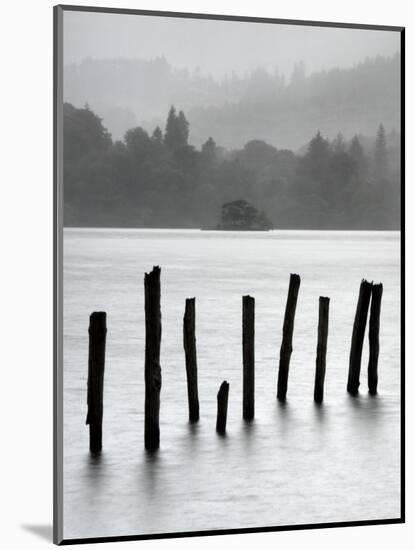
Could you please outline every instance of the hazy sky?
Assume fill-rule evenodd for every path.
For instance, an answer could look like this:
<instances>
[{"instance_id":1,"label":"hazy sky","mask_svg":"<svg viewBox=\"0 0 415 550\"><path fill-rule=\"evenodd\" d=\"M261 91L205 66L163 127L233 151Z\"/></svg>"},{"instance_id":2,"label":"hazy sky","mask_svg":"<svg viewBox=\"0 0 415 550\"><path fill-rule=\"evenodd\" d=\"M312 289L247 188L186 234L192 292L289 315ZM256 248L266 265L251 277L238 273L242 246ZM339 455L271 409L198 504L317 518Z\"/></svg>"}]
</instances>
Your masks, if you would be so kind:
<instances>
[{"instance_id":1,"label":"hazy sky","mask_svg":"<svg viewBox=\"0 0 415 550\"><path fill-rule=\"evenodd\" d=\"M346 67L351 66L367 57L378 55L390 55L399 51L400 37L398 32L388 31L375 31L242 22L172 18L148 16L79 12L65 12L64 13L64 64L81 61L84 57L103 58L115 58L120 57L150 59L163 55L174 67L194 69L199 67L202 73L218 77L234 72L240 74L261 66L271 70L276 68L289 75L295 62L303 59L308 73L333 66Z\"/></svg>"}]
</instances>

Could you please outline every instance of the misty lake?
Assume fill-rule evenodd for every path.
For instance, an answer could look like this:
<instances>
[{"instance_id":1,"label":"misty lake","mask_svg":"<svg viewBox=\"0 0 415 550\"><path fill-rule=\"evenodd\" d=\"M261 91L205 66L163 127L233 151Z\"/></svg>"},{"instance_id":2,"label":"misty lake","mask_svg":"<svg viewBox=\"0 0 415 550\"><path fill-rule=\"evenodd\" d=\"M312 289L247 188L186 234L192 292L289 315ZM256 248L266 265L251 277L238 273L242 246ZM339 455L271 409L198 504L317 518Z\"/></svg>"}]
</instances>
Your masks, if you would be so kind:
<instances>
[{"instance_id":1,"label":"misty lake","mask_svg":"<svg viewBox=\"0 0 415 550\"><path fill-rule=\"evenodd\" d=\"M395 518L400 515L400 232L282 231L258 232L226 232L187 230L64 229L64 538L109 536ZM160 418L161 447L154 456L144 451L144 272L161 265L162 344L161 349L162 384ZM350 340L361 278L383 283L378 396L370 397L367 392L368 339L365 335L360 396L352 399L346 392ZM89 457L86 419L89 314L96 310L106 310L108 327L104 398L103 451L100 459ZM253 424L242 421L242 297L249 293L256 299L256 414ZM196 296L196 328L201 422L189 426L182 326L185 298ZM281 406L275 399L283 320L290 272L301 275L286 405ZM331 297L324 406L314 406L313 398L319 295ZM230 383L227 437L218 437L215 431L217 390L224 379Z\"/></svg>"}]
</instances>

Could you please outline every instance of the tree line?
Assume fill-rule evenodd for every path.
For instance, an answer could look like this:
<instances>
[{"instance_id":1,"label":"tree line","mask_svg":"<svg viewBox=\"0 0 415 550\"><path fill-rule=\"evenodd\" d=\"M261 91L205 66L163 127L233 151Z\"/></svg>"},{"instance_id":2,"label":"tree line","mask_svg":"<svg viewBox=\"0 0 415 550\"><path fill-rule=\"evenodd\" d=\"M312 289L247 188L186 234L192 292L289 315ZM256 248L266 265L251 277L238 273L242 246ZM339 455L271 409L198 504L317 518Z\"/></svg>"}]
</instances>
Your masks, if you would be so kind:
<instances>
[{"instance_id":1,"label":"tree line","mask_svg":"<svg viewBox=\"0 0 415 550\"><path fill-rule=\"evenodd\" d=\"M171 106L163 129L157 126L151 134L139 126L128 130L122 140L113 141L102 121L87 105L82 109L65 102L64 107L64 222L65 226L100 227L161 227L208 228L217 226L222 204L237 200L244 200L265 212L275 229L398 229L400 225L400 176L399 135L387 134L380 122L375 139L356 135L348 141L339 133L332 141L318 131L299 152L276 148L261 140L250 140L239 150L226 150L209 137L198 150L189 143L190 126L184 113Z\"/></svg>"}]
</instances>

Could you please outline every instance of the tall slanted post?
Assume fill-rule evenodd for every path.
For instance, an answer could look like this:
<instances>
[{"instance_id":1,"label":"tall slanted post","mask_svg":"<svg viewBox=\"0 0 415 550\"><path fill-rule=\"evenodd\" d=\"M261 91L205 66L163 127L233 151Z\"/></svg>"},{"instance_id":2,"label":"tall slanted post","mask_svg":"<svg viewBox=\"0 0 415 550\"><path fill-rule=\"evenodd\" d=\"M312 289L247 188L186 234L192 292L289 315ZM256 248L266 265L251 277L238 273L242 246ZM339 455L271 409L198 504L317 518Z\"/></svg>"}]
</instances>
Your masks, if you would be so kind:
<instances>
[{"instance_id":1,"label":"tall slanted post","mask_svg":"<svg viewBox=\"0 0 415 550\"><path fill-rule=\"evenodd\" d=\"M254 419L255 397L255 309L255 299L247 294L242 300L243 304L242 326L243 332L243 418L248 421Z\"/></svg>"},{"instance_id":2,"label":"tall slanted post","mask_svg":"<svg viewBox=\"0 0 415 550\"><path fill-rule=\"evenodd\" d=\"M226 433L227 413L228 406L229 384L227 381L223 381L220 387L219 391L217 395L217 417L216 430L220 435L224 435Z\"/></svg>"},{"instance_id":3,"label":"tall slanted post","mask_svg":"<svg viewBox=\"0 0 415 550\"><path fill-rule=\"evenodd\" d=\"M286 398L288 379L290 359L292 352L292 344L295 314L299 289L301 280L299 274L291 274L290 277L289 288L285 312L283 328L283 335L280 353L280 357L278 378L277 399L284 402Z\"/></svg>"},{"instance_id":4,"label":"tall slanted post","mask_svg":"<svg viewBox=\"0 0 415 550\"><path fill-rule=\"evenodd\" d=\"M89 334L88 382L87 389L87 404L88 408L86 422L89 427L89 445L91 453L97 453L101 451L102 447L102 431L103 409L103 393L105 362L106 332L106 312L94 312L90 315Z\"/></svg>"},{"instance_id":5,"label":"tall slanted post","mask_svg":"<svg viewBox=\"0 0 415 550\"><path fill-rule=\"evenodd\" d=\"M360 286L359 296L354 321L349 362L349 368L347 390L351 395L357 395L360 382L360 377L362 350L370 300L372 291L372 284L363 279Z\"/></svg>"},{"instance_id":6,"label":"tall slanted post","mask_svg":"<svg viewBox=\"0 0 415 550\"><path fill-rule=\"evenodd\" d=\"M161 341L161 319L160 296L160 267L155 266L151 272L145 274L144 282L145 290L145 438L145 448L150 451L158 450L160 438L159 421L160 397L161 383L160 349Z\"/></svg>"},{"instance_id":7,"label":"tall slanted post","mask_svg":"<svg viewBox=\"0 0 415 550\"><path fill-rule=\"evenodd\" d=\"M185 353L188 397L189 417L189 422L197 422L199 419L199 407L198 388L197 365L196 343L195 330L195 298L187 298L185 305L185 311L183 321L183 341Z\"/></svg>"},{"instance_id":8,"label":"tall slanted post","mask_svg":"<svg viewBox=\"0 0 415 550\"><path fill-rule=\"evenodd\" d=\"M374 284L372 288L372 293L369 326L369 351L368 374L368 383L369 393L375 396L377 392L378 376L379 339L381 304L383 289L383 285L381 284Z\"/></svg>"},{"instance_id":9,"label":"tall slanted post","mask_svg":"<svg viewBox=\"0 0 415 550\"><path fill-rule=\"evenodd\" d=\"M326 357L329 320L329 307L330 299L327 297L319 297L319 309L318 332L318 337L316 361L315 381L314 392L314 402L319 403L323 402L324 390L324 386L326 367Z\"/></svg>"}]
</instances>

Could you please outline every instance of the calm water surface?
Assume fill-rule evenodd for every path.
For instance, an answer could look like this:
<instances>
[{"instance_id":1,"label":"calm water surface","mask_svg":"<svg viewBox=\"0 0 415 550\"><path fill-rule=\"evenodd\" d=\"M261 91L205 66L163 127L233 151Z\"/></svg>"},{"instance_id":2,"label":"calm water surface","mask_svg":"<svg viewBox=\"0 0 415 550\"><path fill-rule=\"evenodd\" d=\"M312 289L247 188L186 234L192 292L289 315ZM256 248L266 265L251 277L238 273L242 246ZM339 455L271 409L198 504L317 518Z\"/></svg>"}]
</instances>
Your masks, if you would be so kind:
<instances>
[{"instance_id":1,"label":"calm water surface","mask_svg":"<svg viewBox=\"0 0 415 550\"><path fill-rule=\"evenodd\" d=\"M89 537L375 519L400 517L400 484L400 240L398 232L305 232L275 231L267 233L207 232L192 230L65 230L64 241L64 538ZM162 340L161 447L157 455L147 455L143 448L144 400L144 273L156 265L162 266ZM346 392L349 347L359 286L361 278L384 282L378 397L367 396L367 335L362 365L361 394L351 399ZM108 327L104 403L104 451L98 460L88 456L88 429L85 425L89 314L95 310L106 310ZM256 416L252 425L242 422L241 295L249 293L256 298ZM185 298L196 296L197 336L201 420L197 426L188 425L182 326ZM286 406L280 406L275 398L279 351L290 272L300 273L302 279L298 302ZM313 390L318 312L318 296L331 297L325 399L322 408L313 405ZM216 392L225 378L230 384L227 437L221 438L215 434Z\"/></svg>"}]
</instances>

